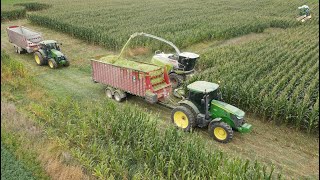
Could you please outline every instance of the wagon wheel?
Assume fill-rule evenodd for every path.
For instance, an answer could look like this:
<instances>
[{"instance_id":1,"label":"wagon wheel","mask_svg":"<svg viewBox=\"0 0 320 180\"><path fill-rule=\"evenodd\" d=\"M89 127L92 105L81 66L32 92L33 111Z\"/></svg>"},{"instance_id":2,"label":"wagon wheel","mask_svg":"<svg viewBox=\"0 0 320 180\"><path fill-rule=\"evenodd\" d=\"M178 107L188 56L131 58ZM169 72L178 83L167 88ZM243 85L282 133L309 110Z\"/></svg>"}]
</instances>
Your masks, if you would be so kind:
<instances>
[{"instance_id":1,"label":"wagon wheel","mask_svg":"<svg viewBox=\"0 0 320 180\"><path fill-rule=\"evenodd\" d=\"M183 82L184 78L182 75L179 75L175 73L171 73L170 75L169 73L170 82L172 86L172 89L175 89L181 86Z\"/></svg>"},{"instance_id":2,"label":"wagon wheel","mask_svg":"<svg viewBox=\"0 0 320 180\"><path fill-rule=\"evenodd\" d=\"M123 99L120 94L119 92L114 92L114 98L117 102L121 102Z\"/></svg>"},{"instance_id":3,"label":"wagon wheel","mask_svg":"<svg viewBox=\"0 0 320 180\"><path fill-rule=\"evenodd\" d=\"M106 88L105 92L107 97L111 99L113 98L112 90L110 88Z\"/></svg>"}]
</instances>

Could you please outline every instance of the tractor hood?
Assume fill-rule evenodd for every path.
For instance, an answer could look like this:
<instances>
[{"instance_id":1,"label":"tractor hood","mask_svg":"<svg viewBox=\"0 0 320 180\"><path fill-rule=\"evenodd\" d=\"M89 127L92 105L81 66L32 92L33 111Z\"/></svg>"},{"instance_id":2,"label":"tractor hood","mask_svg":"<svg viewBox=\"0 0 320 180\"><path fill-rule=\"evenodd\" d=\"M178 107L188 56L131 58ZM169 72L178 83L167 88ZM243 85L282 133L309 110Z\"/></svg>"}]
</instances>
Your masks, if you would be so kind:
<instances>
[{"instance_id":1,"label":"tractor hood","mask_svg":"<svg viewBox=\"0 0 320 180\"><path fill-rule=\"evenodd\" d=\"M62 53L59 51L55 49L51 49L51 52L57 56L58 57L64 56L63 53Z\"/></svg>"},{"instance_id":2,"label":"tractor hood","mask_svg":"<svg viewBox=\"0 0 320 180\"><path fill-rule=\"evenodd\" d=\"M226 111L236 116L240 119L244 117L245 113L245 112L240 109L236 107L221 101L216 100L212 100L211 103L212 105L217 106Z\"/></svg>"}]
</instances>

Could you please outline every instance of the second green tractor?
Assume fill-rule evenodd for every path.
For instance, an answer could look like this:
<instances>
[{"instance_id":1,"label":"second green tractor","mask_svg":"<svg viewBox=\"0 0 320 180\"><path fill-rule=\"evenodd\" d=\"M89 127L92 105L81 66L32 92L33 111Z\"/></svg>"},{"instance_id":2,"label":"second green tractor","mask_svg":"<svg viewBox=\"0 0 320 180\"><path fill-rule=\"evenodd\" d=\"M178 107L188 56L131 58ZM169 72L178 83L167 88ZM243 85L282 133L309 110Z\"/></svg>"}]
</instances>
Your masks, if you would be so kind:
<instances>
[{"instance_id":1,"label":"second green tractor","mask_svg":"<svg viewBox=\"0 0 320 180\"><path fill-rule=\"evenodd\" d=\"M39 49L35 51L34 55L36 63L41 66L42 65L49 65L50 68L54 69L60 66L69 66L70 64L67 58L66 57L60 50L59 44L56 41L52 40L44 40L39 43Z\"/></svg>"}]
</instances>

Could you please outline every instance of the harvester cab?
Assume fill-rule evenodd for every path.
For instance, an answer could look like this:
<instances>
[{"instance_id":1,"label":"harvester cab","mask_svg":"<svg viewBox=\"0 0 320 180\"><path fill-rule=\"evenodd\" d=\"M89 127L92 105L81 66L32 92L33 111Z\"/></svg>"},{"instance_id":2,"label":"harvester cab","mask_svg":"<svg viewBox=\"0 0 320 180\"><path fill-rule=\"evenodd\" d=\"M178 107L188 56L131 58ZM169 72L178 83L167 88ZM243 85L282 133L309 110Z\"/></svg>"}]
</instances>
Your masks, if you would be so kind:
<instances>
[{"instance_id":1,"label":"harvester cab","mask_svg":"<svg viewBox=\"0 0 320 180\"><path fill-rule=\"evenodd\" d=\"M50 68L54 69L58 67L59 65L68 66L69 66L70 63L69 62L65 55L60 51L59 43L53 40L45 40L38 43L39 49L34 53L36 63L39 65L41 65L48 64ZM60 45L62 45L61 42Z\"/></svg>"},{"instance_id":2,"label":"harvester cab","mask_svg":"<svg viewBox=\"0 0 320 180\"><path fill-rule=\"evenodd\" d=\"M120 57L124 51L124 50L131 40L132 39L138 36L143 36L152 38L163 42L169 45L175 49L175 54L166 54L162 52L159 50L155 51L155 54L151 60L151 64L152 63L159 66L166 67L167 71L169 75L173 90L174 89L180 86L181 86L186 79L187 75L191 75L194 71L194 69L196 62L199 57L199 55L194 53L188 52L180 52L180 50L171 42L159 37L149 34L141 32L142 33L136 33L132 34L122 49L119 56Z\"/></svg>"},{"instance_id":3,"label":"harvester cab","mask_svg":"<svg viewBox=\"0 0 320 180\"><path fill-rule=\"evenodd\" d=\"M298 7L299 13L299 17L295 18L299 21L304 22L307 20L311 19L310 9L309 6L305 5Z\"/></svg>"},{"instance_id":4,"label":"harvester cab","mask_svg":"<svg viewBox=\"0 0 320 180\"><path fill-rule=\"evenodd\" d=\"M216 140L223 143L227 143L232 139L233 135L233 129L242 133L248 132L251 130L252 126L244 121L245 112L236 107L221 101L222 97L221 93L219 89L219 85L214 83L203 81L197 81L192 83L187 86L187 93L184 94L188 95L179 102L179 106L175 107L172 111L171 119L176 126L186 131L189 131L196 126L200 127L204 127L208 126L208 130L210 135Z\"/></svg>"}]
</instances>

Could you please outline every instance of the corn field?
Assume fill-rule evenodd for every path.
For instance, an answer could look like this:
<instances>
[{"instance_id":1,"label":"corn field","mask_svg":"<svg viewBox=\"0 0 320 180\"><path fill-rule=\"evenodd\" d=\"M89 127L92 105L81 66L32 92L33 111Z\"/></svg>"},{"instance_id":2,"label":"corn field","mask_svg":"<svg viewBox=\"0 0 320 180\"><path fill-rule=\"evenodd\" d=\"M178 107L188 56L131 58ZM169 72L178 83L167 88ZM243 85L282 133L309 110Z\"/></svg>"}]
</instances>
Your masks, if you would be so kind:
<instances>
[{"instance_id":1,"label":"corn field","mask_svg":"<svg viewBox=\"0 0 320 180\"><path fill-rule=\"evenodd\" d=\"M132 1L127 0L125 1L114 0L110 1L100 1L96 0L88 2L83 0L78 1L74 0L67 3L59 1L52 2L53 6L47 10L27 16L31 22L70 34L75 37L98 44L117 50L121 48L132 33L137 32L144 32L154 34L169 40L181 48L197 43L213 39L225 39L242 35L252 32L261 32L265 29L271 27L286 28L298 25L294 18L297 13L297 7L302 3L297 0L286 2L280 0L264 1L256 1L252 0L246 1L237 0L226 3L222 0L216 1L188 1L180 0L172 2L168 0L162 1L158 1L150 0L146 2L138 0ZM143 45L150 47L154 49L165 48L164 45L147 38L137 38L132 42L132 46ZM311 7L316 6L316 2L314 2Z\"/></svg>"},{"instance_id":2,"label":"corn field","mask_svg":"<svg viewBox=\"0 0 320 180\"><path fill-rule=\"evenodd\" d=\"M30 2L32 3L18 3L11 5L13 4L2 4L1 11L1 21L5 21L12 20L21 19L26 17L26 12L29 11L37 11L49 8L51 6L48 4L36 3Z\"/></svg>"},{"instance_id":3,"label":"corn field","mask_svg":"<svg viewBox=\"0 0 320 180\"><path fill-rule=\"evenodd\" d=\"M85 168L93 172L93 175L101 179L215 179L223 179L227 177L235 179L255 179L268 178L273 176L273 168L267 168L258 163L232 158L219 151L208 151L205 146L205 141L194 133L189 135L182 132L173 127L161 127L157 120L143 112L139 108L126 105L122 107L112 101L108 101L104 103L90 101L77 101L68 96L67 98L59 98L49 104L30 103L29 110L39 122L45 125L50 135L56 136L70 148L72 153Z\"/></svg>"},{"instance_id":4,"label":"corn field","mask_svg":"<svg viewBox=\"0 0 320 180\"><path fill-rule=\"evenodd\" d=\"M199 69L207 70L196 75L192 81L199 79L216 82L220 79L224 94L225 101L235 104L248 111L261 115L266 118L290 124L298 128L307 129L308 132L318 131L319 123L319 27L317 23L310 23L291 29L262 41L248 44L244 46L231 46L212 49L205 53L199 63Z\"/></svg>"},{"instance_id":5,"label":"corn field","mask_svg":"<svg viewBox=\"0 0 320 180\"><path fill-rule=\"evenodd\" d=\"M18 19L25 18L26 16L26 12L25 8L21 7L18 7L6 5L6 6L1 8L1 21L13 20Z\"/></svg>"}]
</instances>

